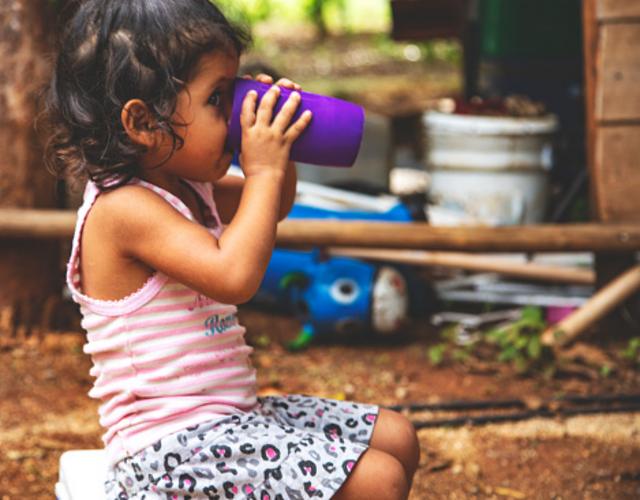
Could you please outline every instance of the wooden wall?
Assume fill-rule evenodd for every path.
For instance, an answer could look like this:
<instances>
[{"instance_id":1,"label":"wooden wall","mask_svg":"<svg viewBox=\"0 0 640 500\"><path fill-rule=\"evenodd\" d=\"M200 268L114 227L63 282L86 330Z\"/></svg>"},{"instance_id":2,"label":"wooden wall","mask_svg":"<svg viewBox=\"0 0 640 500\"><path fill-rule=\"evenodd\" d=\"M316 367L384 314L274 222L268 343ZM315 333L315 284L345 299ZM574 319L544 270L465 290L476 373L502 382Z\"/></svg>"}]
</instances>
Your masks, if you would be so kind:
<instances>
[{"instance_id":1,"label":"wooden wall","mask_svg":"<svg viewBox=\"0 0 640 500\"><path fill-rule=\"evenodd\" d=\"M587 94L588 153L595 218L604 222L640 221L640 0L584 0L585 61Z\"/></svg>"}]
</instances>

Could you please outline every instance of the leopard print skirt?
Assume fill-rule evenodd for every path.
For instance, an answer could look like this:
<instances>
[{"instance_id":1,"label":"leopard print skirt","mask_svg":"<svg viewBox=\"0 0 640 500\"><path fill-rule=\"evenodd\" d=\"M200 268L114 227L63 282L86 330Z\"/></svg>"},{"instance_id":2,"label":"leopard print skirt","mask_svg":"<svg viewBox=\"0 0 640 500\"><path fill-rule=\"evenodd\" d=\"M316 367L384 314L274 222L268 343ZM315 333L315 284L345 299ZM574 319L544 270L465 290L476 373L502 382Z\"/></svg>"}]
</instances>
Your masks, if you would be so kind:
<instances>
[{"instance_id":1,"label":"leopard print skirt","mask_svg":"<svg viewBox=\"0 0 640 500\"><path fill-rule=\"evenodd\" d=\"M256 409L201 424L162 438L157 443L117 463L109 472L105 486L108 500L138 499L209 499L294 500L312 498L330 499L342 485L369 444L379 410L377 406L298 395L260 398Z\"/></svg>"}]
</instances>

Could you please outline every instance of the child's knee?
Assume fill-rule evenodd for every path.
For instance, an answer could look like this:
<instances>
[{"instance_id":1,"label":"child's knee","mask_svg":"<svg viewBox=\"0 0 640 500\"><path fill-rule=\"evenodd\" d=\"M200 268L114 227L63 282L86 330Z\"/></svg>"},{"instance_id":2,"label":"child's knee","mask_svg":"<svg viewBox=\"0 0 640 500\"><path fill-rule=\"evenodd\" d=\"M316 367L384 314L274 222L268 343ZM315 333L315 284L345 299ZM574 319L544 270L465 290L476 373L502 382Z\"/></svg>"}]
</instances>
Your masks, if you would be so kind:
<instances>
[{"instance_id":1,"label":"child's knee","mask_svg":"<svg viewBox=\"0 0 640 500\"><path fill-rule=\"evenodd\" d=\"M333 498L337 500L367 499L386 500L403 500L408 497L409 489L409 482L402 463L391 454L371 448L361 457L351 475Z\"/></svg>"},{"instance_id":2,"label":"child's knee","mask_svg":"<svg viewBox=\"0 0 640 500\"><path fill-rule=\"evenodd\" d=\"M398 499L407 499L409 492L409 482L403 465L395 457L388 455L392 461L388 466L388 476L385 487L386 489L386 494L381 498Z\"/></svg>"},{"instance_id":3,"label":"child's knee","mask_svg":"<svg viewBox=\"0 0 640 500\"><path fill-rule=\"evenodd\" d=\"M420 456L420 445L414 425L402 414L395 412L389 412L392 419L393 434L397 444L397 449L401 459L406 468L408 473L412 475L418 467Z\"/></svg>"},{"instance_id":4,"label":"child's knee","mask_svg":"<svg viewBox=\"0 0 640 500\"><path fill-rule=\"evenodd\" d=\"M411 468L410 472L414 473L418 466L420 459L420 445L416 430L412 422L411 422L405 417L401 415L402 423L399 427L399 433L402 437L404 448Z\"/></svg>"},{"instance_id":5,"label":"child's knee","mask_svg":"<svg viewBox=\"0 0 640 500\"><path fill-rule=\"evenodd\" d=\"M382 452L377 452L374 457L377 462L376 466L372 468L371 475L372 484L376 485L377 495L375 498L392 500L401 499L406 499L409 492L409 482L406 474L404 465L397 458L390 454Z\"/></svg>"}]
</instances>

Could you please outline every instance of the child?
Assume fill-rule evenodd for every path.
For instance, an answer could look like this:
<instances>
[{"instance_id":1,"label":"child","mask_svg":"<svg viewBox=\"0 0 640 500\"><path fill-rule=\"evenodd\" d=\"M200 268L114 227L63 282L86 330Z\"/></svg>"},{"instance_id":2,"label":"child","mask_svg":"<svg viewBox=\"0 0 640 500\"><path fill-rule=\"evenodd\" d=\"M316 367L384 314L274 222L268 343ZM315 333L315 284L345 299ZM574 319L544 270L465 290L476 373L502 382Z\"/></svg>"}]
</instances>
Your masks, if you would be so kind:
<instances>
[{"instance_id":1,"label":"child","mask_svg":"<svg viewBox=\"0 0 640 500\"><path fill-rule=\"evenodd\" d=\"M295 91L280 112L273 117L279 86L273 86L258 106L255 92L244 98L241 117L243 146L241 160L244 180L226 175L232 155L224 148L235 77L246 39L208 0L85 0L71 20L63 38L46 104L51 131L47 147L48 166L73 178L88 178L75 234L66 277L73 297L80 305L88 340L84 350L92 356L95 383L89 395L102 401L99 413L110 466L106 488L108 499L204 498L299 499L306 498L405 499L420 456L415 431L403 416L374 406L302 396L256 398L255 373L249 360L252 349L244 343L244 329L237 321L235 304L245 302L257 291L274 245L277 222L286 216L295 196L296 170L288 159L290 147L312 119L309 112L290 123L301 98ZM298 85L283 79L277 85L299 90ZM264 74L258 79L272 83Z\"/></svg>"}]
</instances>

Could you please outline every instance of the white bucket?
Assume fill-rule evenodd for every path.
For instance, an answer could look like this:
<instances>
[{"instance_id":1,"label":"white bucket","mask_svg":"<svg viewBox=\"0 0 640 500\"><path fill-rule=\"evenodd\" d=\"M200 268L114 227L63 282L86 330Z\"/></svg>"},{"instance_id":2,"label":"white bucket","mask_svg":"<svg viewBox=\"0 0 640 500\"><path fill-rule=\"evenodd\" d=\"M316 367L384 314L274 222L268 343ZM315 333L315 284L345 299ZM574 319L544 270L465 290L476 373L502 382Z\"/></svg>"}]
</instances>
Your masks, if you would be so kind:
<instances>
[{"instance_id":1,"label":"white bucket","mask_svg":"<svg viewBox=\"0 0 640 500\"><path fill-rule=\"evenodd\" d=\"M423 119L426 130L426 164L432 175L431 195L440 206L460 210L479 223L498 225L542 222L546 208L548 171L552 164L552 139L558 125L556 117L552 115L536 118L521 118L446 114L434 111L426 112Z\"/></svg>"}]
</instances>

